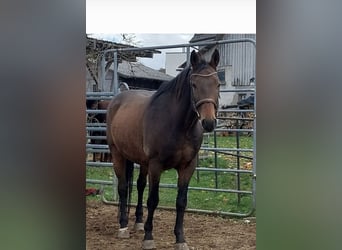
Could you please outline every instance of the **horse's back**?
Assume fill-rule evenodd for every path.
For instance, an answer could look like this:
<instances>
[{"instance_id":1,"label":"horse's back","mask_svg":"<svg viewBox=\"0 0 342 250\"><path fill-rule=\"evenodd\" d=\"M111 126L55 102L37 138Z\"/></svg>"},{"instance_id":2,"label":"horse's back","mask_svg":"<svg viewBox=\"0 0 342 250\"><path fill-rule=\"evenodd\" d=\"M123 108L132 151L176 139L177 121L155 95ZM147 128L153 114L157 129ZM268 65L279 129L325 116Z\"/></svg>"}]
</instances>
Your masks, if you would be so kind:
<instances>
[{"instance_id":1,"label":"horse's back","mask_svg":"<svg viewBox=\"0 0 342 250\"><path fill-rule=\"evenodd\" d=\"M143 163L146 161L146 157L143 151L142 142L143 141L142 134L142 121L144 112L149 102L151 96L154 92L150 91L136 90L129 90L131 91L126 91L119 94L113 98L108 107L107 116L107 136L108 144L114 146L119 153L127 159L139 163Z\"/></svg>"},{"instance_id":2,"label":"horse's back","mask_svg":"<svg viewBox=\"0 0 342 250\"><path fill-rule=\"evenodd\" d=\"M120 109L133 109L133 111L129 110L132 112L137 109L142 109L138 107L143 106L144 108L147 104L151 96L154 92L150 91L140 90L128 90L130 91L126 91L122 92L113 98L110 102L108 106L108 113L109 117L110 117L114 116L116 112Z\"/></svg>"}]
</instances>

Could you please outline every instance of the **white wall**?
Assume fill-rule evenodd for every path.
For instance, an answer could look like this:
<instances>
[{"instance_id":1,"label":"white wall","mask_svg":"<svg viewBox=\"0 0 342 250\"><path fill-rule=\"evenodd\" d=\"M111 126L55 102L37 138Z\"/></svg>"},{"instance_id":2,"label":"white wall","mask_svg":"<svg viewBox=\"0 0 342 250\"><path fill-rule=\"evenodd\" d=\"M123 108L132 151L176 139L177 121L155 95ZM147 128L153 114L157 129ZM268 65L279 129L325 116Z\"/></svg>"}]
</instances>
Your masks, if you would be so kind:
<instances>
[{"instance_id":1,"label":"white wall","mask_svg":"<svg viewBox=\"0 0 342 250\"><path fill-rule=\"evenodd\" d=\"M179 74L180 71L176 71L177 68L186 61L186 52L166 52L165 56L165 68L166 72L165 73L171 76L175 76L174 77Z\"/></svg>"}]
</instances>

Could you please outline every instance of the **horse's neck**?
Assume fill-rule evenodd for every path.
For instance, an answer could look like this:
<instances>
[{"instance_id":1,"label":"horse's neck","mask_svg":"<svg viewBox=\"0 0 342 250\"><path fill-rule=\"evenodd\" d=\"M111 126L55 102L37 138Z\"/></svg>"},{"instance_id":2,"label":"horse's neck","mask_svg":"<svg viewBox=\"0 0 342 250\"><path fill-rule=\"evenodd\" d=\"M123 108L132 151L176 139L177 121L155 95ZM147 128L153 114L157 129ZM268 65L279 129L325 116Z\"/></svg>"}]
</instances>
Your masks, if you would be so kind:
<instances>
[{"instance_id":1,"label":"horse's neck","mask_svg":"<svg viewBox=\"0 0 342 250\"><path fill-rule=\"evenodd\" d=\"M174 125L174 129L180 130L188 130L192 128L198 120L197 113L194 111L193 104L189 96L184 95L177 99L176 99L172 96L168 96L167 104L171 106L167 109L167 121Z\"/></svg>"},{"instance_id":2,"label":"horse's neck","mask_svg":"<svg viewBox=\"0 0 342 250\"><path fill-rule=\"evenodd\" d=\"M183 72L175 78L172 82L167 83L171 85L164 85L165 90L158 93L157 90L156 96L153 100L152 106L156 106L155 107L154 111L160 112L160 116L164 118L163 121L169 123L172 128L176 130L184 129L186 130L191 128L196 123L197 119L197 114L193 105L191 93L191 87L189 81L189 70Z\"/></svg>"}]
</instances>

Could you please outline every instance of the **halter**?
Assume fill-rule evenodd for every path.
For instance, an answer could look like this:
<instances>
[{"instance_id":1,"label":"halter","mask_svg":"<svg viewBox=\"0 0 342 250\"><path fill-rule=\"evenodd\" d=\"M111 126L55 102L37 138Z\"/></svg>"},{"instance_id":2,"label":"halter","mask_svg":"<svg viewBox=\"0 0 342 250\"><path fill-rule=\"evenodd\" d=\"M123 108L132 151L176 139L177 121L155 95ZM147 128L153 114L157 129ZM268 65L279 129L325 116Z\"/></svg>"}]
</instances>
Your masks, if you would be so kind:
<instances>
[{"instance_id":1,"label":"halter","mask_svg":"<svg viewBox=\"0 0 342 250\"><path fill-rule=\"evenodd\" d=\"M217 105L216 101L210 98L206 98L202 99L196 102L196 104L194 101L194 105L196 109L197 114L199 115L197 110L202 104L207 103L212 103L214 106L216 111L217 109ZM191 79L192 75L193 76L208 77L214 75L218 73L216 71L208 74L204 74L194 73L190 75L190 82L192 82Z\"/></svg>"},{"instance_id":2,"label":"halter","mask_svg":"<svg viewBox=\"0 0 342 250\"><path fill-rule=\"evenodd\" d=\"M191 74L190 79L192 75L193 77L194 75L196 76L200 76L205 77L210 76L218 73L216 72L216 71L209 74L201 74L195 73Z\"/></svg>"}]
</instances>

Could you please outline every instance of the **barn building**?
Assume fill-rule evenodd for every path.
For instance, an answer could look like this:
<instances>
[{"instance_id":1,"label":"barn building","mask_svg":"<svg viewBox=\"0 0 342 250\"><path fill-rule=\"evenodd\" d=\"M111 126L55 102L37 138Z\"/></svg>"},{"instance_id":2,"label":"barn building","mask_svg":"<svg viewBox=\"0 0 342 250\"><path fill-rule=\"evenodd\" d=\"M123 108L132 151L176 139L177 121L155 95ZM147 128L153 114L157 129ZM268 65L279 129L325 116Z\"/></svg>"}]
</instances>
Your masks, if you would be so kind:
<instances>
[{"instance_id":1,"label":"barn building","mask_svg":"<svg viewBox=\"0 0 342 250\"><path fill-rule=\"evenodd\" d=\"M105 60L105 65L100 64L104 50L110 49L131 48L135 48L132 46L113 42L92 38L87 36L86 59L86 92L113 92L113 70L114 68L112 55L107 54ZM161 72L150 68L136 61L138 57L149 58L153 58L153 55L161 53L159 50L139 50L139 51L129 52L122 52L118 53L118 71L119 83L124 82L132 89L138 88L152 90L158 89L162 82L172 79L172 77Z\"/></svg>"},{"instance_id":2,"label":"barn building","mask_svg":"<svg viewBox=\"0 0 342 250\"><path fill-rule=\"evenodd\" d=\"M254 46L250 43L243 42L245 43L235 43L206 46L202 46L198 49L206 56L210 57L214 49L217 48L220 54L220 61L218 67L218 74L221 85L221 89L235 90L238 89L247 89L254 88L255 78L255 62L256 52ZM256 34L195 34L189 42L191 43L200 42L239 39L247 38L256 40ZM245 93L241 92L238 93L226 92L221 94L220 103L221 106L228 105L233 105L244 99L250 97L248 92Z\"/></svg>"},{"instance_id":3,"label":"barn building","mask_svg":"<svg viewBox=\"0 0 342 250\"><path fill-rule=\"evenodd\" d=\"M255 47L250 43L246 42L244 43L236 43L224 44L205 46L201 46L198 48L208 61L209 60L214 49L217 48L220 54L220 61L218 67L218 74L220 81L222 90L233 90L254 88L255 78ZM210 42L223 40L242 39L247 38L256 40L256 34L195 34L188 43L206 42ZM185 67L186 63L185 63L187 56L185 51L181 52L166 52L166 73L175 76ZM241 92L237 93L229 92L224 93L221 93L220 106L235 105L240 101L249 97L251 92Z\"/></svg>"}]
</instances>

